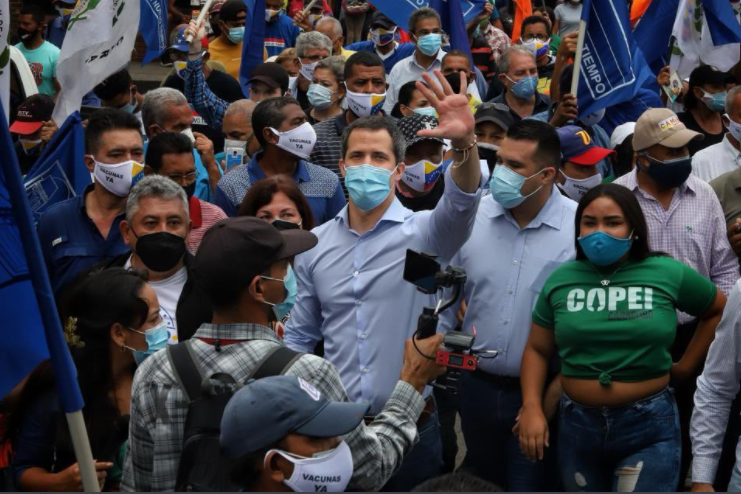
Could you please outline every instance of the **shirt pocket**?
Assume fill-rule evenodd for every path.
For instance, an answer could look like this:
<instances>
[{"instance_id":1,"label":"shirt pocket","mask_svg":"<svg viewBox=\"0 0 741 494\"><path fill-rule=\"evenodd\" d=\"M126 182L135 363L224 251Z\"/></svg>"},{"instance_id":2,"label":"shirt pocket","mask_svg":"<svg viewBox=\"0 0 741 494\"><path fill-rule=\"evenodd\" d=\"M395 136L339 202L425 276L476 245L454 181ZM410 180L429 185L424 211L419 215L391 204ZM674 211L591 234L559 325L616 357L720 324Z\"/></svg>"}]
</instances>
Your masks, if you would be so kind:
<instances>
[{"instance_id":1,"label":"shirt pocket","mask_svg":"<svg viewBox=\"0 0 741 494\"><path fill-rule=\"evenodd\" d=\"M702 224L693 224L691 225L678 225L671 228L670 233L670 237L674 246L675 253L667 253L676 255L677 260L691 267L701 273L705 272L706 260L711 235L713 235L713 231L708 225Z\"/></svg>"},{"instance_id":2,"label":"shirt pocket","mask_svg":"<svg viewBox=\"0 0 741 494\"><path fill-rule=\"evenodd\" d=\"M559 261L544 259L533 256L530 261L523 265L524 278L523 279L528 289L535 294L535 301L540 293L546 281L555 270L564 263Z\"/></svg>"}]
</instances>

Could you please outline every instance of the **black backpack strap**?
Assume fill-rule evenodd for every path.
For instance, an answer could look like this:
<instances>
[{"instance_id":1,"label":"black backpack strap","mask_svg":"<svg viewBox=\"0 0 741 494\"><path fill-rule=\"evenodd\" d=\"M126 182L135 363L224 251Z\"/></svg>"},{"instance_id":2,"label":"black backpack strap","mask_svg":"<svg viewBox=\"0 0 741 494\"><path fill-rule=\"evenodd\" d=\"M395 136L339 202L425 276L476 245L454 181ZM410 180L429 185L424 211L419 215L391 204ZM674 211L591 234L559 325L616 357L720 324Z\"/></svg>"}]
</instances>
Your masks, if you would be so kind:
<instances>
[{"instance_id":1,"label":"black backpack strap","mask_svg":"<svg viewBox=\"0 0 741 494\"><path fill-rule=\"evenodd\" d=\"M179 385L189 402L191 402L200 396L203 379L202 373L196 363L190 347L190 341L186 341L176 345L169 345L167 348L167 356Z\"/></svg>"},{"instance_id":2,"label":"black backpack strap","mask_svg":"<svg viewBox=\"0 0 741 494\"><path fill-rule=\"evenodd\" d=\"M260 379L264 377L283 375L303 353L294 351L287 347L281 345L264 357L256 369L248 379Z\"/></svg>"}]
</instances>

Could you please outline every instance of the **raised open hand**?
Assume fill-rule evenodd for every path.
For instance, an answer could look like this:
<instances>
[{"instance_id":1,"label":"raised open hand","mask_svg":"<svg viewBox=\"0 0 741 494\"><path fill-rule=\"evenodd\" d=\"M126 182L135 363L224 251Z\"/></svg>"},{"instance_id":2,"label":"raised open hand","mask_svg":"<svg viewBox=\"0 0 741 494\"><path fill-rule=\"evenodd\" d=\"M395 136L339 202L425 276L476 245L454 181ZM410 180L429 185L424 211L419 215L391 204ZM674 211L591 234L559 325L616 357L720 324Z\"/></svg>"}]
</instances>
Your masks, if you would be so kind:
<instances>
[{"instance_id":1,"label":"raised open hand","mask_svg":"<svg viewBox=\"0 0 741 494\"><path fill-rule=\"evenodd\" d=\"M466 89L468 85L465 74L460 71L461 85L461 94L454 93L450 85L439 70L435 70L434 74L440 84L435 83L430 75L425 72L422 76L429 87L425 87L421 82L417 82L417 88L436 110L439 116L439 124L437 128L420 130L417 134L421 137L434 137L451 139L453 148L465 148L470 145L474 137L475 122L474 117L469 107L466 95Z\"/></svg>"}]
</instances>

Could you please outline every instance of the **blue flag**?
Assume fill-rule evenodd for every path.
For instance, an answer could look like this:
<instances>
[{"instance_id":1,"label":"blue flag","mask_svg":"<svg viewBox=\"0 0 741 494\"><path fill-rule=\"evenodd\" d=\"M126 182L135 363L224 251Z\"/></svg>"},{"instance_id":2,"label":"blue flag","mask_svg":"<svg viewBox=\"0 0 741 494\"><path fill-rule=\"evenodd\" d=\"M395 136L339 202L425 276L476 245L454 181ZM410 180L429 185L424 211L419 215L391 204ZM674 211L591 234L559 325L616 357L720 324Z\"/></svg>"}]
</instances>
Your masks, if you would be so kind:
<instances>
[{"instance_id":1,"label":"blue flag","mask_svg":"<svg viewBox=\"0 0 741 494\"><path fill-rule=\"evenodd\" d=\"M637 47L632 35L627 4L624 0L585 0L582 11L582 20L587 23L583 47L578 89L578 104L580 117L632 99L646 79L653 76L641 52Z\"/></svg>"},{"instance_id":2,"label":"blue flag","mask_svg":"<svg viewBox=\"0 0 741 494\"><path fill-rule=\"evenodd\" d=\"M167 34L168 22L168 4L166 0L141 0L140 7L139 31L144 39L147 48L142 61L142 66L159 57L168 48L168 38Z\"/></svg>"},{"instance_id":3,"label":"blue flag","mask_svg":"<svg viewBox=\"0 0 741 494\"><path fill-rule=\"evenodd\" d=\"M741 42L741 26L734 12L733 8L728 0L701 0L708 28L711 35L714 47L722 45Z\"/></svg>"},{"instance_id":4,"label":"blue flag","mask_svg":"<svg viewBox=\"0 0 741 494\"><path fill-rule=\"evenodd\" d=\"M240 69L240 84L245 97L249 96L249 81L254 68L264 62L264 46L265 20L264 16L265 8L265 0L244 0L247 10L247 14L245 28L246 32L243 44L242 59Z\"/></svg>"},{"instance_id":5,"label":"blue flag","mask_svg":"<svg viewBox=\"0 0 741 494\"><path fill-rule=\"evenodd\" d=\"M83 193L86 186L92 183L91 175L84 164L85 147L84 142L84 131L79 113L75 112L69 117L47 145L39 158L23 180L34 217L37 222L40 215L53 205Z\"/></svg>"},{"instance_id":6,"label":"blue flag","mask_svg":"<svg viewBox=\"0 0 741 494\"><path fill-rule=\"evenodd\" d=\"M440 13L442 30L449 35L451 48L463 51L468 54L469 59L471 59L470 44L468 35L466 31L466 24L463 13L462 4L459 0L430 0L429 7Z\"/></svg>"},{"instance_id":7,"label":"blue flag","mask_svg":"<svg viewBox=\"0 0 741 494\"><path fill-rule=\"evenodd\" d=\"M639 21L633 33L635 42L640 49L647 63L651 65L660 60L668 54L670 40L680 0L653 0L644 14Z\"/></svg>"},{"instance_id":8,"label":"blue flag","mask_svg":"<svg viewBox=\"0 0 741 494\"><path fill-rule=\"evenodd\" d=\"M483 10L486 0L373 0L373 5L400 27L406 30L408 25L409 18L413 11L419 8L428 6L434 9L440 14L444 30L451 35L451 44L454 49L465 49L460 46L453 46L453 26L451 23L446 28L446 16L450 19L455 19L456 12L460 11L463 16L463 28L465 34L465 25ZM468 47L468 37L466 34L466 46ZM445 5L455 3L458 5ZM454 17L449 17L452 13ZM466 51L470 52L470 48Z\"/></svg>"},{"instance_id":9,"label":"blue flag","mask_svg":"<svg viewBox=\"0 0 741 494\"><path fill-rule=\"evenodd\" d=\"M67 347L59 319L35 228L30 206L21 179L21 175L4 112L0 102L0 244L0 307L4 308L0 327L0 399L15 387L37 364L50 355L63 410L67 413L81 410L84 404L77 381L76 370Z\"/></svg>"}]
</instances>

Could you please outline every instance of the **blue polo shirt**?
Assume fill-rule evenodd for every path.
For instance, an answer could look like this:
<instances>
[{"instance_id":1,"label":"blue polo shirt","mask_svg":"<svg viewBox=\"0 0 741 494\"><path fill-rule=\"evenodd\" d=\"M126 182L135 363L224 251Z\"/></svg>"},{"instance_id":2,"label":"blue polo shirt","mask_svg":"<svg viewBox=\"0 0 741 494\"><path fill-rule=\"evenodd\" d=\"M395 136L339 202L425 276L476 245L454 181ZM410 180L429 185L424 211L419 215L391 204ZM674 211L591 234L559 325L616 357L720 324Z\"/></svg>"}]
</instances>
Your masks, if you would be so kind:
<instances>
[{"instance_id":1,"label":"blue polo shirt","mask_svg":"<svg viewBox=\"0 0 741 494\"><path fill-rule=\"evenodd\" d=\"M95 224L86 212L85 201L86 195L93 190L94 185L90 184L82 195L57 203L48 209L41 217L38 224L38 233L45 261L55 295L82 272L95 265L129 252L131 248L126 245L120 232L119 224L125 217L124 213L114 219L107 238L103 238Z\"/></svg>"},{"instance_id":2,"label":"blue polo shirt","mask_svg":"<svg viewBox=\"0 0 741 494\"><path fill-rule=\"evenodd\" d=\"M264 46L269 58L270 57L279 55L284 49L294 47L296 40L300 33L300 29L293 22L291 18L283 13L273 22L265 23L264 40Z\"/></svg>"},{"instance_id":3,"label":"blue polo shirt","mask_svg":"<svg viewBox=\"0 0 741 494\"><path fill-rule=\"evenodd\" d=\"M396 63L410 56L414 53L415 47L415 43L401 43L397 45L395 49L388 54L385 59L376 49L375 44L371 41L360 41L346 46L345 49L355 51L366 51L376 53L383 61L385 72L388 74Z\"/></svg>"},{"instance_id":4,"label":"blue polo shirt","mask_svg":"<svg viewBox=\"0 0 741 494\"><path fill-rule=\"evenodd\" d=\"M312 211L317 226L335 217L338 212L347 204L337 175L333 172L317 165L300 160L293 178L306 198ZM257 181L267 177L259 166L257 160L262 154L261 150L253 156L249 163L236 167L224 175L217 185L215 196L215 204L221 208L230 217L236 216L243 199L250 187Z\"/></svg>"}]
</instances>

